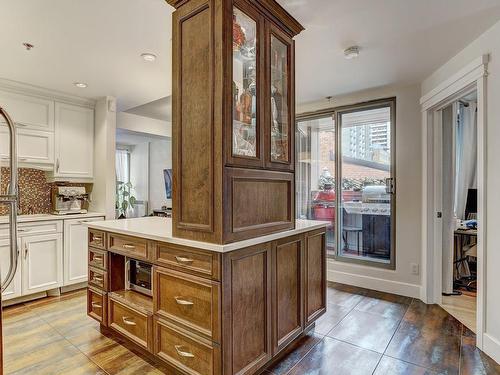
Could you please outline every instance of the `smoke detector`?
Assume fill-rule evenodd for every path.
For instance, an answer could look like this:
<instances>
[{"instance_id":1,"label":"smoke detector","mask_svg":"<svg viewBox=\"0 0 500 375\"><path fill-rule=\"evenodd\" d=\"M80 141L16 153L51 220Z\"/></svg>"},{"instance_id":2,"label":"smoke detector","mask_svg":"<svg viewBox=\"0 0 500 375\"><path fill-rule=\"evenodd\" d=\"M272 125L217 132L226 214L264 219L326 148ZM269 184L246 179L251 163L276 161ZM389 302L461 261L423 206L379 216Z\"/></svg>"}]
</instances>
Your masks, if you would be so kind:
<instances>
[{"instance_id":1,"label":"smoke detector","mask_svg":"<svg viewBox=\"0 0 500 375\"><path fill-rule=\"evenodd\" d=\"M344 55L346 59L351 59L355 58L359 56L359 52L360 48L357 46L353 46L346 48L344 51Z\"/></svg>"}]
</instances>

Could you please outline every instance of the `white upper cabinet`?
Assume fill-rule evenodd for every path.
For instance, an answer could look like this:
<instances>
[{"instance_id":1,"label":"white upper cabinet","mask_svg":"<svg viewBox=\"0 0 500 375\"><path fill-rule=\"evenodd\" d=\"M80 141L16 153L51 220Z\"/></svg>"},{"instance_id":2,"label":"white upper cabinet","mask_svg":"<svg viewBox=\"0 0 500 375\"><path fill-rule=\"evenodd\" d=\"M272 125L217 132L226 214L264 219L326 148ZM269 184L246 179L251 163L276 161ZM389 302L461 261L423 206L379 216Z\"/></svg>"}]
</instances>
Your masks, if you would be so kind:
<instances>
[{"instance_id":1,"label":"white upper cabinet","mask_svg":"<svg viewBox=\"0 0 500 375\"><path fill-rule=\"evenodd\" d=\"M93 178L93 173L94 113L93 109L74 105L55 102L55 155L54 178Z\"/></svg>"},{"instance_id":2,"label":"white upper cabinet","mask_svg":"<svg viewBox=\"0 0 500 375\"><path fill-rule=\"evenodd\" d=\"M16 126L21 129L23 128L32 130L53 131L54 129L54 101L31 96L2 91L0 91L0 106L6 109ZM0 123L5 123L4 117L0 118Z\"/></svg>"},{"instance_id":3,"label":"white upper cabinet","mask_svg":"<svg viewBox=\"0 0 500 375\"><path fill-rule=\"evenodd\" d=\"M54 164L54 134L51 132L40 131L24 129L17 130L18 157L18 161L21 167L26 163L33 164ZM2 160L9 160L9 147L10 137L7 127L0 127L0 156Z\"/></svg>"}]
</instances>

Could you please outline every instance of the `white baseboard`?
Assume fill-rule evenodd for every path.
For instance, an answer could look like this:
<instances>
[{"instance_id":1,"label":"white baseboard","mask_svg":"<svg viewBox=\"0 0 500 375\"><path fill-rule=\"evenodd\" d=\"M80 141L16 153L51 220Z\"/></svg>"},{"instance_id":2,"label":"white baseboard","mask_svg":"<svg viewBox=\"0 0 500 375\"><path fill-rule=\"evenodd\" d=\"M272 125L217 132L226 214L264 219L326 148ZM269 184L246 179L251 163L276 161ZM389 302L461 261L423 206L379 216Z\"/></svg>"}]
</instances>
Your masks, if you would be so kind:
<instances>
[{"instance_id":1,"label":"white baseboard","mask_svg":"<svg viewBox=\"0 0 500 375\"><path fill-rule=\"evenodd\" d=\"M500 341L494 338L490 335L484 332L483 337L483 351L498 363L500 364Z\"/></svg>"},{"instance_id":2,"label":"white baseboard","mask_svg":"<svg viewBox=\"0 0 500 375\"><path fill-rule=\"evenodd\" d=\"M331 281L355 286L380 291L405 296L420 299L420 285L411 284L361 275L332 270L328 270L327 279Z\"/></svg>"}]
</instances>

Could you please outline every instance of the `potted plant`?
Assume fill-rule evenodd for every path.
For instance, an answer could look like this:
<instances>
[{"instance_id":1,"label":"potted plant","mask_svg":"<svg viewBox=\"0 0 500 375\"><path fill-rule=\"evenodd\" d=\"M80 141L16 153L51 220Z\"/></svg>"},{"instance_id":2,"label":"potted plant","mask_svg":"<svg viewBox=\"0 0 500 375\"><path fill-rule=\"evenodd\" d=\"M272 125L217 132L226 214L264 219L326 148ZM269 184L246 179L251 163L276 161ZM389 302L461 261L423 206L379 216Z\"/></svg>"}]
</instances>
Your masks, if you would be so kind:
<instances>
[{"instance_id":1,"label":"potted plant","mask_svg":"<svg viewBox=\"0 0 500 375\"><path fill-rule=\"evenodd\" d=\"M117 212L117 216L120 220L126 217L127 210L130 208L134 208L136 201L136 197L132 193L133 189L133 185L129 182L117 181L116 186L116 196L115 207Z\"/></svg>"}]
</instances>

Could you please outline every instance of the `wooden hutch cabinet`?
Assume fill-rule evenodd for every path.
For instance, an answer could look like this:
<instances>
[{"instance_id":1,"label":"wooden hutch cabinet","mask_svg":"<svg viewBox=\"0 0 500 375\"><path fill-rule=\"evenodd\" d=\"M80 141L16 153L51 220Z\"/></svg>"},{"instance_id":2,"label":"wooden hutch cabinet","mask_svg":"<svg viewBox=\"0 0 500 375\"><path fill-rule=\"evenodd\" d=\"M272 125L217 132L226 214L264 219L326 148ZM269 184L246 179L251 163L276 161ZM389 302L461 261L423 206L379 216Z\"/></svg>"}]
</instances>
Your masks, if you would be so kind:
<instances>
[{"instance_id":1,"label":"wooden hutch cabinet","mask_svg":"<svg viewBox=\"0 0 500 375\"><path fill-rule=\"evenodd\" d=\"M293 37L303 30L302 26L294 19L274 0L166 0L177 9L173 15L173 153L174 179L173 236L222 244L294 228L295 217L294 194L294 137L295 131L294 44Z\"/></svg>"}]
</instances>

